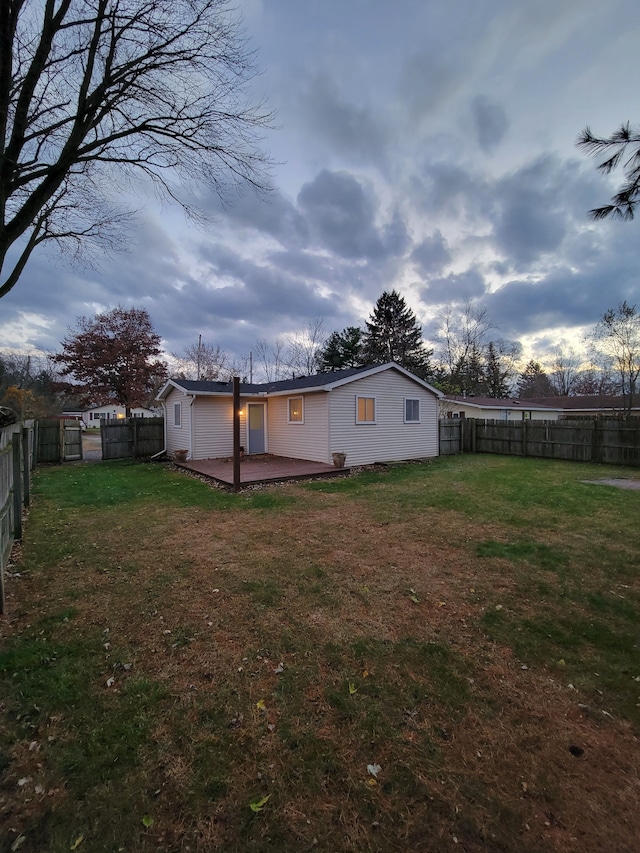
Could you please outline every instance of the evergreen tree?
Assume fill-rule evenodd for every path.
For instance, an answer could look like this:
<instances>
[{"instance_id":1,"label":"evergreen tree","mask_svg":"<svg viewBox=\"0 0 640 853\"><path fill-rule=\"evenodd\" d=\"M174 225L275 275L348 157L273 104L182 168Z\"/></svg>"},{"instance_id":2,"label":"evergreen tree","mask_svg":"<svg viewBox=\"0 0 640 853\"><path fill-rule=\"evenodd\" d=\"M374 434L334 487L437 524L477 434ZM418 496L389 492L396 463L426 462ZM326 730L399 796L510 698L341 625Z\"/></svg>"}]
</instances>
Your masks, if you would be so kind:
<instances>
[{"instance_id":1,"label":"evergreen tree","mask_svg":"<svg viewBox=\"0 0 640 853\"><path fill-rule=\"evenodd\" d=\"M362 330L358 327L350 326L345 328L342 332L334 331L329 337L318 355L317 362L317 368L319 372L326 372L346 368L358 367L362 365L361 351Z\"/></svg>"},{"instance_id":2,"label":"evergreen tree","mask_svg":"<svg viewBox=\"0 0 640 853\"><path fill-rule=\"evenodd\" d=\"M394 290L389 293L385 291L379 298L368 321L362 339L361 359L364 364L382 364L392 360L423 379L431 375L432 369L430 361L432 350L427 350L422 337L422 330L413 312L406 304L402 296Z\"/></svg>"},{"instance_id":3,"label":"evergreen tree","mask_svg":"<svg viewBox=\"0 0 640 853\"><path fill-rule=\"evenodd\" d=\"M539 362L531 359L525 367L518 380L517 387L517 394L519 399L528 399L542 397L554 396L554 392L553 387L548 377Z\"/></svg>"},{"instance_id":4,"label":"evergreen tree","mask_svg":"<svg viewBox=\"0 0 640 853\"><path fill-rule=\"evenodd\" d=\"M498 399L506 397L509 393L509 384L508 379L509 373L509 369L501 364L500 356L493 341L491 341L488 346L486 354L485 373L486 378L487 396Z\"/></svg>"}]
</instances>

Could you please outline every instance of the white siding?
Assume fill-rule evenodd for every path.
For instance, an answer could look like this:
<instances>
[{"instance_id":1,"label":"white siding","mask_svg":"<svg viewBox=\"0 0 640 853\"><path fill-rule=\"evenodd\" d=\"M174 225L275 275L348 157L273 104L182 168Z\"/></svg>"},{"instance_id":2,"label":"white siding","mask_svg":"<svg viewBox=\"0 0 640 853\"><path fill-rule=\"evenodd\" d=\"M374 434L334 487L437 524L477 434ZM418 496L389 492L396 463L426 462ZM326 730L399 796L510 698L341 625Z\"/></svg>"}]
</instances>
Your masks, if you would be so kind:
<instances>
[{"instance_id":1,"label":"white siding","mask_svg":"<svg viewBox=\"0 0 640 853\"><path fill-rule=\"evenodd\" d=\"M290 396L303 396L303 423L288 423L288 396L271 397L268 402L268 452L278 455L329 463L331 463L328 438L329 432L328 408L330 395L326 392L304 393L292 391Z\"/></svg>"},{"instance_id":2,"label":"white siding","mask_svg":"<svg viewBox=\"0 0 640 853\"><path fill-rule=\"evenodd\" d=\"M185 394L173 388L164 400L165 408L166 451L171 455L176 449L187 449L191 457L191 405L192 397ZM175 403L181 403L181 426L174 426L174 407Z\"/></svg>"},{"instance_id":3,"label":"white siding","mask_svg":"<svg viewBox=\"0 0 640 853\"><path fill-rule=\"evenodd\" d=\"M437 396L392 368L372 376L356 380L333 390L330 394L330 426L329 459L332 452L345 452L347 466L438 456L439 451L438 436L438 417ZM356 424L356 396L376 397L376 424ZM420 423L404 423L404 398L420 399Z\"/></svg>"},{"instance_id":4,"label":"white siding","mask_svg":"<svg viewBox=\"0 0 640 853\"><path fill-rule=\"evenodd\" d=\"M233 422L232 411L233 403L231 397L211 397L201 396L196 398L193 408L193 459L207 459L227 457L233 455ZM246 418L247 402L265 403L265 398L249 398L241 397L240 433L240 445L247 449ZM265 418L266 446L269 451L269 423L268 410L269 406L265 406Z\"/></svg>"},{"instance_id":5,"label":"white siding","mask_svg":"<svg viewBox=\"0 0 640 853\"><path fill-rule=\"evenodd\" d=\"M193 431L194 445L193 459L202 459L226 457L233 454L233 434L232 399L228 397L202 397L196 397L194 405L194 427Z\"/></svg>"}]
</instances>

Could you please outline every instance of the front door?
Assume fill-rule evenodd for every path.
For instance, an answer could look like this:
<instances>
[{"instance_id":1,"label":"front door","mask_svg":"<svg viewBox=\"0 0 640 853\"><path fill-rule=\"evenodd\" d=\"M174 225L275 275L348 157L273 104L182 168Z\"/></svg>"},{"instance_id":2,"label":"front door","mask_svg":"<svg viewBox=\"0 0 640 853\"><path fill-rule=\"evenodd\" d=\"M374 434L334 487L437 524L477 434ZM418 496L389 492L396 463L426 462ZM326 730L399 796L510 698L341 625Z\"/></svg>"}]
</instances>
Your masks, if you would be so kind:
<instances>
[{"instance_id":1,"label":"front door","mask_svg":"<svg viewBox=\"0 0 640 853\"><path fill-rule=\"evenodd\" d=\"M248 454L257 454L264 453L266 449L265 436L265 407L263 403L248 403L247 408L247 436L248 446L247 450Z\"/></svg>"}]
</instances>

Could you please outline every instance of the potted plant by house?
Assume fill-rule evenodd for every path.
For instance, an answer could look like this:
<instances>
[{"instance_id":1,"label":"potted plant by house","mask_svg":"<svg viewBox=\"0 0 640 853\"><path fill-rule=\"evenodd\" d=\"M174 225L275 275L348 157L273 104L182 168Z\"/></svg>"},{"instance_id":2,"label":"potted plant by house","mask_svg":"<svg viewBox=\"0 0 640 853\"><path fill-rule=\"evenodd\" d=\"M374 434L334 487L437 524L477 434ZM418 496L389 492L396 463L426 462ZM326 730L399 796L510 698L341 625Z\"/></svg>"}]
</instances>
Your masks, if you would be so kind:
<instances>
[{"instance_id":1,"label":"potted plant by house","mask_svg":"<svg viewBox=\"0 0 640 853\"><path fill-rule=\"evenodd\" d=\"M344 468L346 460L346 453L342 452L333 452L332 457L333 463L336 468Z\"/></svg>"},{"instance_id":2,"label":"potted plant by house","mask_svg":"<svg viewBox=\"0 0 640 853\"><path fill-rule=\"evenodd\" d=\"M178 449L173 452L176 462L186 462L188 454L188 449Z\"/></svg>"}]
</instances>

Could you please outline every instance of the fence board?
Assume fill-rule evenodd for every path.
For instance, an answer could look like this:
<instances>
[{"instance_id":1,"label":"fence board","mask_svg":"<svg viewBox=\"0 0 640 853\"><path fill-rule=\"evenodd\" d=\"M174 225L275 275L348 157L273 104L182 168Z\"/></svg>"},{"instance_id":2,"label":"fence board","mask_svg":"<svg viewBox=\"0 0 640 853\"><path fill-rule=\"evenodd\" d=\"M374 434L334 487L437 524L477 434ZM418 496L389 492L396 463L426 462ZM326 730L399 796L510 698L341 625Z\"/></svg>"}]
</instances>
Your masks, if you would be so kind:
<instances>
[{"instance_id":1,"label":"fence board","mask_svg":"<svg viewBox=\"0 0 640 853\"><path fill-rule=\"evenodd\" d=\"M113 420L101 420L102 456L103 460L135 457L133 458L149 457L161 452L164 448L164 418L136 418Z\"/></svg>"},{"instance_id":2,"label":"fence board","mask_svg":"<svg viewBox=\"0 0 640 853\"><path fill-rule=\"evenodd\" d=\"M27 452L33 445L34 421L28 421L23 425L19 423L13 424L0 430L0 614L5 613L4 600L4 571L9 559L14 539L21 536L22 508L22 496L26 504L28 499L30 470L33 465L33 456L22 452L23 447Z\"/></svg>"},{"instance_id":3,"label":"fence board","mask_svg":"<svg viewBox=\"0 0 640 853\"><path fill-rule=\"evenodd\" d=\"M552 421L511 421L472 419L461 419L463 436L461 444L463 452L492 453L506 455L534 457L568 461L601 463L615 465L640 466L640 419L607 419L601 418ZM441 422L441 436L445 422Z\"/></svg>"},{"instance_id":4,"label":"fence board","mask_svg":"<svg viewBox=\"0 0 640 853\"><path fill-rule=\"evenodd\" d=\"M440 455L451 455L461 452L462 448L462 419L451 419L441 420L439 426L439 431Z\"/></svg>"}]
</instances>

